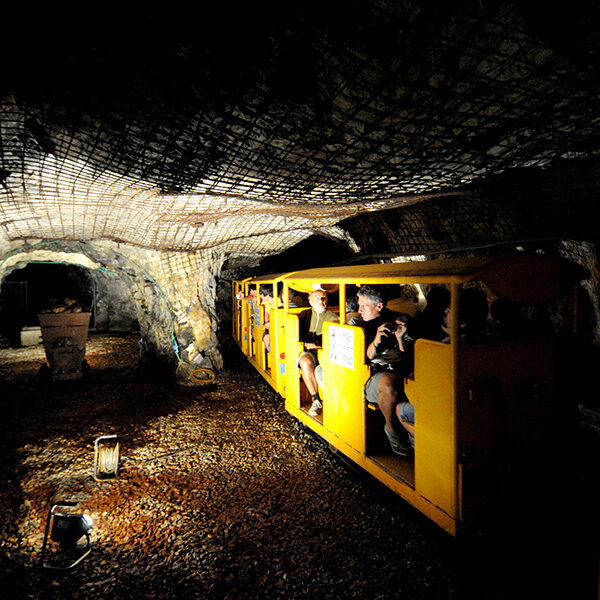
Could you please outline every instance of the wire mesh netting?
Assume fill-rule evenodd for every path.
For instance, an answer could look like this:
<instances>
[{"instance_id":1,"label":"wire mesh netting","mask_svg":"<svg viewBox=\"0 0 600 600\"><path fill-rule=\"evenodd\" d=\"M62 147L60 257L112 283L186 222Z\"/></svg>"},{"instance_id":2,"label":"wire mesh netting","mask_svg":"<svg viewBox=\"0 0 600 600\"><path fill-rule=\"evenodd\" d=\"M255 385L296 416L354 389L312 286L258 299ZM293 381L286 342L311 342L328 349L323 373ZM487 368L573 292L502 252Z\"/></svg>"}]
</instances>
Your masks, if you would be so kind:
<instances>
[{"instance_id":1,"label":"wire mesh netting","mask_svg":"<svg viewBox=\"0 0 600 600\"><path fill-rule=\"evenodd\" d=\"M155 14L110 22L110 40L97 35L109 23L99 20L96 31L70 31L68 40L39 26L9 70L1 113L0 158L0 232L7 239L111 239L159 249L188 250L214 248L232 255L266 254L285 249L315 232L354 243L339 221L385 208L402 208L426 197L448 197L467 187L471 198L495 176L517 169L553 169L558 161L596 160L600 149L600 131L597 8L581 2L567 16L533 1L527 8L500 2L461 3L462 10L407 2L346 2L342 11L332 3L313 13L311 3L259 7L251 12L228 11L199 22ZM423 223L416 211L408 211L402 231L390 230L400 245L410 243L411 236L436 235L435 224ZM579 180L580 188L594 182Z\"/></svg>"}]
</instances>

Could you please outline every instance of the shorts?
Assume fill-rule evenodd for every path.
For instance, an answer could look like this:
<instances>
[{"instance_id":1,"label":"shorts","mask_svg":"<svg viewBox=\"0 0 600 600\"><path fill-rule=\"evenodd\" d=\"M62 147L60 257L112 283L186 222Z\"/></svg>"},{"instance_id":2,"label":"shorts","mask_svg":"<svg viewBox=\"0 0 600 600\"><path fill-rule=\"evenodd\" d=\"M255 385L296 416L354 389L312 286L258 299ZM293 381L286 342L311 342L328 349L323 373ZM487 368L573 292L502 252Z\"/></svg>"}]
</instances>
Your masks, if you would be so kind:
<instances>
[{"instance_id":1,"label":"shorts","mask_svg":"<svg viewBox=\"0 0 600 600\"><path fill-rule=\"evenodd\" d=\"M299 357L297 365L299 369L299 362L302 357L307 355L311 357L315 366L319 365L318 364L318 358L317 351L315 350L306 350L308 351L303 351Z\"/></svg>"},{"instance_id":2,"label":"shorts","mask_svg":"<svg viewBox=\"0 0 600 600\"><path fill-rule=\"evenodd\" d=\"M378 388L380 379L384 373L383 371L373 375L367 382L365 386L365 397L368 403L373 405L378 406L378 396L379 390Z\"/></svg>"},{"instance_id":3,"label":"shorts","mask_svg":"<svg viewBox=\"0 0 600 600\"><path fill-rule=\"evenodd\" d=\"M379 383L382 375L387 374L396 375L387 371L381 371L376 373L369 379L365 385L365 398L368 403L375 406L378 406ZM402 384L402 378L395 375L399 382L398 396L400 400L407 398L405 397Z\"/></svg>"}]
</instances>

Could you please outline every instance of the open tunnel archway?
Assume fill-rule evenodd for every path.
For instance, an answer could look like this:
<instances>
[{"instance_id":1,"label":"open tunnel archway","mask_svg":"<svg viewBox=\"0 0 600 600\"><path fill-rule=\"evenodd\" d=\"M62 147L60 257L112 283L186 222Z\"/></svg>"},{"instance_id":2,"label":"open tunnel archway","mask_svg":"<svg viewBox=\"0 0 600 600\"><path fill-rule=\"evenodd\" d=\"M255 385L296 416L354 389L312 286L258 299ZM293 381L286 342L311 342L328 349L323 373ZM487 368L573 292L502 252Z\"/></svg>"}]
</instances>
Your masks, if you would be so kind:
<instances>
[{"instance_id":1,"label":"open tunnel archway","mask_svg":"<svg viewBox=\"0 0 600 600\"><path fill-rule=\"evenodd\" d=\"M0 294L1 313L0 322L0 334L13 346L18 346L22 342L20 333L24 329L38 326L38 313L53 309L60 310L60 306L66 307L68 303L74 304L79 310L91 313L90 329L96 329L97 300L96 281L86 268L62 263L29 262L22 268L14 270L3 279Z\"/></svg>"},{"instance_id":2,"label":"open tunnel archway","mask_svg":"<svg viewBox=\"0 0 600 600\"><path fill-rule=\"evenodd\" d=\"M92 327L111 330L110 300L101 297L103 293L112 295L121 306L120 314L113 314L112 327L118 329L139 330L140 338L139 367L156 376L167 376L175 373L179 359L176 339L174 315L164 292L156 281L133 261L122 255L86 244L58 242L48 242L35 245L20 247L4 257L0 263L0 280L2 284L0 300L3 304L3 318L10 343L18 346L20 329L27 325L34 325L39 311L53 304L59 305L71 296L85 309L93 313ZM21 301L19 294L33 281L34 294L25 293L25 298ZM23 300L27 306L18 307Z\"/></svg>"}]
</instances>

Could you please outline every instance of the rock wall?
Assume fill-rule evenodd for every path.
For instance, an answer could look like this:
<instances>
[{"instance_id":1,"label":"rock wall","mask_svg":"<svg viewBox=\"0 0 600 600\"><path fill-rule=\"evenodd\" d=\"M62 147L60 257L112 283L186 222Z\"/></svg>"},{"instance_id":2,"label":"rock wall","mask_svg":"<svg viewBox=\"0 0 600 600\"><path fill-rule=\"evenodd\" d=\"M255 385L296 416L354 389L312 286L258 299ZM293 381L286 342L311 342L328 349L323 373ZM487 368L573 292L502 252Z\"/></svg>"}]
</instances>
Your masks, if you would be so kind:
<instances>
[{"instance_id":1,"label":"rock wall","mask_svg":"<svg viewBox=\"0 0 600 600\"><path fill-rule=\"evenodd\" d=\"M561 242L560 253L567 258L578 263L589 271L589 277L581 282L578 297L579 305L578 326L579 334L594 346L600 348L600 270L597 253L593 243L587 242L578 242L570 240Z\"/></svg>"},{"instance_id":2,"label":"rock wall","mask_svg":"<svg viewBox=\"0 0 600 600\"><path fill-rule=\"evenodd\" d=\"M33 260L68 263L89 269L98 285L98 291L107 293L117 304L118 309L111 315L119 322L119 326L127 326L137 321L140 331L140 364L154 375L170 376L175 373L186 379L196 367L222 368L222 358L218 348L216 334L218 326L215 309L216 293L216 278L222 264L222 257L215 252L190 253L155 251L110 241L89 243L56 241L27 244L12 243L0 261L0 280L13 270L21 268ZM100 301L99 319L110 327L111 316L106 298Z\"/></svg>"},{"instance_id":3,"label":"rock wall","mask_svg":"<svg viewBox=\"0 0 600 600\"><path fill-rule=\"evenodd\" d=\"M136 308L129 290L122 279L118 275L91 269L90 276L95 286L96 305L95 326L97 331L107 332L132 331L139 329L139 325Z\"/></svg>"}]
</instances>

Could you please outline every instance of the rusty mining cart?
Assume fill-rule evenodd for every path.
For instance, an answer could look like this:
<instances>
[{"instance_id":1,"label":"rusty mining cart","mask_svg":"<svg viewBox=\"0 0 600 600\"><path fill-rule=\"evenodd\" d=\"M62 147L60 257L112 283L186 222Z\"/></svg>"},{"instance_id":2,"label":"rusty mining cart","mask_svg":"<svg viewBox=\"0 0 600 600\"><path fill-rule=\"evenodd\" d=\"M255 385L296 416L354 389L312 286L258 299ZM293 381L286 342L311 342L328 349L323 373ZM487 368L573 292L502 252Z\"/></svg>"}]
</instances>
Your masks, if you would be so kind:
<instances>
[{"instance_id":1,"label":"rusty mining cart","mask_svg":"<svg viewBox=\"0 0 600 600\"><path fill-rule=\"evenodd\" d=\"M38 314L41 329L44 348L49 367L49 374L52 380L69 380L81 378L87 365L84 358L91 313L87 312L70 313L64 312L62 313L42 313ZM41 372L47 371L47 366L42 366Z\"/></svg>"}]
</instances>

